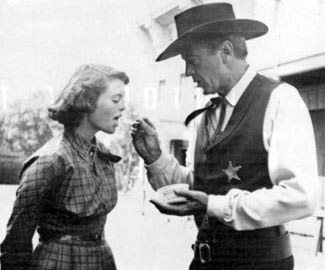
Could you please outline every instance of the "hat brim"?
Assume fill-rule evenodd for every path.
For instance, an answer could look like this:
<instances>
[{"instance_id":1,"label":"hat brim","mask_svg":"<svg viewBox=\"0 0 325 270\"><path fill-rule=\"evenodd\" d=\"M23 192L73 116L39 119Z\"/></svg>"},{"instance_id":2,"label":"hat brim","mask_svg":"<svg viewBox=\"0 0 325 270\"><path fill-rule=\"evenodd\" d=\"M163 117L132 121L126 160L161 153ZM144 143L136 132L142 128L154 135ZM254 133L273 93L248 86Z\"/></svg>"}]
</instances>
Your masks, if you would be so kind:
<instances>
[{"instance_id":1,"label":"hat brim","mask_svg":"<svg viewBox=\"0 0 325 270\"><path fill-rule=\"evenodd\" d=\"M210 22L202 25L198 27L192 29L186 33L179 37L174 41L157 57L156 62L161 61L175 56L183 52L190 45L193 38L199 34L208 34L217 36L221 35L234 34L239 34L247 40L255 38L263 35L268 32L268 27L263 23L259 21L246 19L236 19L232 20L229 20Z\"/></svg>"}]
</instances>

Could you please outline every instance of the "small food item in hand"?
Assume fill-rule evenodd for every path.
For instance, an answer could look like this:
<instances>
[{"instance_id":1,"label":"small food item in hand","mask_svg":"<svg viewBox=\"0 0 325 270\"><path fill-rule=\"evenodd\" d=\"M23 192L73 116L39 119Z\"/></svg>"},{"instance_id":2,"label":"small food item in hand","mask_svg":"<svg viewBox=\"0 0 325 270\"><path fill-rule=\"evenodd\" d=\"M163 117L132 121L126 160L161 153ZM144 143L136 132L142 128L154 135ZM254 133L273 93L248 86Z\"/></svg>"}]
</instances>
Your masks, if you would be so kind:
<instances>
[{"instance_id":1,"label":"small food item in hand","mask_svg":"<svg viewBox=\"0 0 325 270\"><path fill-rule=\"evenodd\" d=\"M185 197L177 195L174 191L189 190L189 184L180 183L182 184L180 184L176 184L165 186L157 190L158 193L160 197L162 197L163 200L168 203L171 204L183 203L187 201L187 200Z\"/></svg>"}]
</instances>

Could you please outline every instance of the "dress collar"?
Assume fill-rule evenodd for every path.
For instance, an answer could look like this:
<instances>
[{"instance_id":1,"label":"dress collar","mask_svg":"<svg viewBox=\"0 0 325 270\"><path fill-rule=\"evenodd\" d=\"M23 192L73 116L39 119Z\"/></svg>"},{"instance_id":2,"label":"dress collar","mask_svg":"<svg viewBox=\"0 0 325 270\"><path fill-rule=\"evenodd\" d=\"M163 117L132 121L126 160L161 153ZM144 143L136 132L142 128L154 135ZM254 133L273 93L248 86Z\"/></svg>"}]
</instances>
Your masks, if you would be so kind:
<instances>
[{"instance_id":1,"label":"dress collar","mask_svg":"<svg viewBox=\"0 0 325 270\"><path fill-rule=\"evenodd\" d=\"M78 153L82 158L86 157L91 153L97 152L96 151L98 147L98 143L96 137L95 137L90 141L80 135L76 132L70 131L65 130L63 136L70 142L72 146Z\"/></svg>"},{"instance_id":2,"label":"dress collar","mask_svg":"<svg viewBox=\"0 0 325 270\"><path fill-rule=\"evenodd\" d=\"M72 146L77 152L80 156L81 158L86 159L90 156L93 156L97 155L102 159L108 162L112 162L115 163L121 160L121 157L111 154L109 150L101 143L97 140L95 136L94 136L92 140L90 141L86 139L77 133L75 132L65 130L63 136L70 142Z\"/></svg>"}]
</instances>

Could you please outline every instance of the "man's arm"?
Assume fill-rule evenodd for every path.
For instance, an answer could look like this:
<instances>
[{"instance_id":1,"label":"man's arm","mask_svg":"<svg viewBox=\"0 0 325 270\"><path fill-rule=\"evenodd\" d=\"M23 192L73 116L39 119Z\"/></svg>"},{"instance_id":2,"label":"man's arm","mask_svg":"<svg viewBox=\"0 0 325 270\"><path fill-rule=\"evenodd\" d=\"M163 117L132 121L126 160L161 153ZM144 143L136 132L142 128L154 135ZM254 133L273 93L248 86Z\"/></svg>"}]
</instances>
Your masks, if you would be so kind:
<instances>
[{"instance_id":1,"label":"man's arm","mask_svg":"<svg viewBox=\"0 0 325 270\"><path fill-rule=\"evenodd\" d=\"M148 179L153 188L156 190L161 187L166 185L180 183L187 183L191 186L193 182L193 174L190 169L179 164L176 158L170 155L162 153L158 160L150 165L146 165Z\"/></svg>"},{"instance_id":2,"label":"man's arm","mask_svg":"<svg viewBox=\"0 0 325 270\"><path fill-rule=\"evenodd\" d=\"M225 196L219 196L209 195L207 215L216 217L224 223L238 230L249 230L282 224L295 219L306 217L312 214L315 208L317 198L316 194L317 186L317 163L315 143L313 128L308 110L299 95L296 89L286 84L281 84L272 94L267 109L264 121L264 140L266 149L269 154L269 172L271 180L274 185L272 189L261 189L251 192L234 189L230 190Z\"/></svg>"},{"instance_id":3,"label":"man's arm","mask_svg":"<svg viewBox=\"0 0 325 270\"><path fill-rule=\"evenodd\" d=\"M180 165L175 157L166 154L161 151L157 132L154 126L149 119L144 118L137 121L133 126L132 134L133 142L136 150L140 156L144 159L149 181L155 190L156 189L169 184L180 183L188 183L191 185L193 181L193 175L191 170L185 167Z\"/></svg>"},{"instance_id":4,"label":"man's arm","mask_svg":"<svg viewBox=\"0 0 325 270\"><path fill-rule=\"evenodd\" d=\"M191 186L193 182L193 174L192 170L179 164L176 158L170 155L167 155L161 152L159 144L158 135L152 123L147 119L140 119L137 123L133 125L132 135L134 146L138 153L145 160L149 181L153 188L157 190L159 188L166 185L178 183L187 183ZM174 205L171 205L158 198L154 198L150 201L163 213L166 214L182 216L187 215L192 215L198 213L205 213L207 207L208 195L205 193L197 191L188 191L184 192L179 192L179 195L186 197L188 199L186 203ZM152 162L148 162L150 159Z\"/></svg>"}]
</instances>

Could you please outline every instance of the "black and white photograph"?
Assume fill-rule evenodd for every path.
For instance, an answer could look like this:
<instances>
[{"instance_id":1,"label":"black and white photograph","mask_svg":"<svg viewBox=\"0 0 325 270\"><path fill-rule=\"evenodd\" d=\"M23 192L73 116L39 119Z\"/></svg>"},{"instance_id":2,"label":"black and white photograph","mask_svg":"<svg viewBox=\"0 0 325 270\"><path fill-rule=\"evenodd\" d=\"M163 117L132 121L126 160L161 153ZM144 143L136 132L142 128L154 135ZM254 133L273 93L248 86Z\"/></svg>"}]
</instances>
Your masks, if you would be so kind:
<instances>
[{"instance_id":1,"label":"black and white photograph","mask_svg":"<svg viewBox=\"0 0 325 270\"><path fill-rule=\"evenodd\" d=\"M325 215L325 0L47 0L0 0L0 270L321 270L325 269L324 223Z\"/></svg>"}]
</instances>

